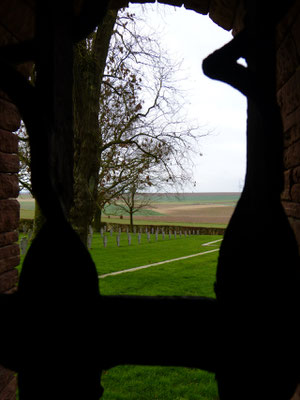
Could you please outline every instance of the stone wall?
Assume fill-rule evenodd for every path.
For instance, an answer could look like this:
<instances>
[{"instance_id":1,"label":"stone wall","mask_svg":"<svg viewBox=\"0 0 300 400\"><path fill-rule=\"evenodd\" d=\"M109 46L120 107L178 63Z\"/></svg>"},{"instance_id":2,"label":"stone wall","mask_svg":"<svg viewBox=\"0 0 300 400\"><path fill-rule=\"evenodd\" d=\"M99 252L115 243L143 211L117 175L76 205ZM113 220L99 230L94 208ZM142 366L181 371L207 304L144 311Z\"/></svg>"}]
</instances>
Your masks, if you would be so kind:
<instances>
[{"instance_id":1,"label":"stone wall","mask_svg":"<svg viewBox=\"0 0 300 400\"><path fill-rule=\"evenodd\" d=\"M285 184L282 196L283 204L297 238L300 250L300 68L299 64L300 56L300 3L296 1L294 6L280 24L278 28L277 78L278 96L278 101L281 108L284 130L284 154Z\"/></svg>"},{"instance_id":2,"label":"stone wall","mask_svg":"<svg viewBox=\"0 0 300 400\"><path fill-rule=\"evenodd\" d=\"M19 219L19 205L16 199L19 193L18 178L17 174L19 166L19 162L17 153L18 149L18 144L17 137L11 132L18 128L19 124L19 117L14 106L7 99L2 97L0 100L0 293L4 293L10 291L14 288L17 281L17 272L14 267L18 265L19 261L19 251L17 242L18 238L17 230Z\"/></svg>"},{"instance_id":3,"label":"stone wall","mask_svg":"<svg viewBox=\"0 0 300 400\"><path fill-rule=\"evenodd\" d=\"M17 200L19 190L17 173L19 166L19 162L17 153L18 147L17 137L11 132L18 128L20 120L16 108L3 93L0 92L0 293L9 293L15 290L18 277L17 271L15 267L19 264L20 257L19 256L18 234L17 230L19 222L19 204ZM15 399L16 387L16 381L15 374L11 371L9 371L0 366L0 399L11 400Z\"/></svg>"},{"instance_id":4,"label":"stone wall","mask_svg":"<svg viewBox=\"0 0 300 400\"><path fill-rule=\"evenodd\" d=\"M18 274L15 267L19 264L20 256L19 246L17 243L18 238L19 210L19 204L17 200L19 189L17 173L19 166L19 162L17 154L18 148L17 136L11 133L18 129L20 122L20 117L17 108L4 93L0 91L0 293L10 293L15 290L18 278ZM33 33L33 19L32 8L25 2L18 2L15 0L1 0L0 15L0 46L15 43L21 40L32 37ZM17 379L14 372L8 370L0 366L0 400L12 400L16 398ZM24 75L28 76L30 65L23 65L18 68Z\"/></svg>"}]
</instances>

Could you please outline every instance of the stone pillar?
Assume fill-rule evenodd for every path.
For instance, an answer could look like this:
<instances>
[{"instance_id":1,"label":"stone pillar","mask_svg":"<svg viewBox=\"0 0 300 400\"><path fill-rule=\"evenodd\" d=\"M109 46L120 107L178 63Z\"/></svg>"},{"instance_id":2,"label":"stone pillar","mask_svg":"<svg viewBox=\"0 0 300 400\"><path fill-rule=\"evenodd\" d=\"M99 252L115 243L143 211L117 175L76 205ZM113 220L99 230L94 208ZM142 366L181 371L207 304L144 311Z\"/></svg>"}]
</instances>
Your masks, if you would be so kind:
<instances>
[{"instance_id":1,"label":"stone pillar","mask_svg":"<svg viewBox=\"0 0 300 400\"><path fill-rule=\"evenodd\" d=\"M19 204L17 200L19 190L17 172L18 172L19 164L17 153L18 147L18 141L16 135L12 133L18 129L20 122L20 117L17 109L7 96L7 95L0 90L0 293L10 293L15 290L18 278L16 267L20 261L20 253L18 244ZM26 2L11 3L8 1L1 2L0 13L0 47L16 43L32 38L34 34L34 16L32 6ZM0 366L0 400L14 400L16 396L17 381L14 372L8 370ZM28 63L17 67L25 76L29 76L32 65Z\"/></svg>"},{"instance_id":2,"label":"stone pillar","mask_svg":"<svg viewBox=\"0 0 300 400\"><path fill-rule=\"evenodd\" d=\"M16 199L19 193L18 178L17 174L19 166L19 162L17 153L18 147L17 137L11 132L18 128L20 119L16 108L3 93L0 93L0 293L10 293L15 290L18 277L16 267L20 261L18 240L19 208L19 204ZM12 371L7 370L0 365L0 399L11 400L15 399L16 387L17 387L15 375Z\"/></svg>"}]
</instances>

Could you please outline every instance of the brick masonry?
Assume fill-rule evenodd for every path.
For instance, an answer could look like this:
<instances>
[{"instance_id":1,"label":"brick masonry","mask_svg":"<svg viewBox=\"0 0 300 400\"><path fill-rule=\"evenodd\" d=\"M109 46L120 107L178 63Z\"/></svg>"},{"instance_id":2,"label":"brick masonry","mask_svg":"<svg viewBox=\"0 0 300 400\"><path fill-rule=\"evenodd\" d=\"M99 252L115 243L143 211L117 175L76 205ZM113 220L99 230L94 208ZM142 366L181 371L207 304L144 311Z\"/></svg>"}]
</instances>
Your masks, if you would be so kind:
<instances>
[{"instance_id":1,"label":"brick masonry","mask_svg":"<svg viewBox=\"0 0 300 400\"><path fill-rule=\"evenodd\" d=\"M300 56L300 46L299 42L300 32L300 7L299 2L295 2L294 6L278 26L278 35L277 42L278 46L277 59L277 74L278 102L281 108L284 131L284 171L285 181L284 190L282 194L282 202L296 236L300 248L300 68L299 64Z\"/></svg>"},{"instance_id":2,"label":"brick masonry","mask_svg":"<svg viewBox=\"0 0 300 400\"><path fill-rule=\"evenodd\" d=\"M19 168L18 151L18 141L16 135L11 132L19 128L20 118L17 108L9 99L7 95L0 91L0 293L11 293L15 290L18 278L18 274L16 268L20 261L20 253L18 243L17 245L18 235L19 205L16 199L18 197L19 189L17 173ZM14 400L16 396L17 380L14 372L6 369L0 365L0 400ZM1 26L0 31L0 45L14 42L17 40Z\"/></svg>"},{"instance_id":3,"label":"brick masonry","mask_svg":"<svg viewBox=\"0 0 300 400\"><path fill-rule=\"evenodd\" d=\"M19 192L18 179L17 175L19 164L17 153L18 142L16 136L10 131L17 128L20 120L16 108L6 99L0 99L0 293L10 293L14 291L18 280L18 274L16 268L20 261L20 254L19 247L17 243L18 237L17 231L19 218L19 204L16 199ZM16 396L17 380L15 374L11 371L0 366L0 400L14 400Z\"/></svg>"}]
</instances>

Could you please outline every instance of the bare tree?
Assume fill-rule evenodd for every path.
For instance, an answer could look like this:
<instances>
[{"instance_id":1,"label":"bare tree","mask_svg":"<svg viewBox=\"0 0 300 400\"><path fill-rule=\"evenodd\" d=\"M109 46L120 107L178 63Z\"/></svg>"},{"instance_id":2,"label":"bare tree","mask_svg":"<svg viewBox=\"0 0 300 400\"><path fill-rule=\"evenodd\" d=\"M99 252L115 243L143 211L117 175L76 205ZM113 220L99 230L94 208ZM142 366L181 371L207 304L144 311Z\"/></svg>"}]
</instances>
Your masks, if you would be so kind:
<instances>
[{"instance_id":1,"label":"bare tree","mask_svg":"<svg viewBox=\"0 0 300 400\"><path fill-rule=\"evenodd\" d=\"M100 123L100 164L97 202L99 214L95 216L96 221L100 221L100 212L104 205L141 181L141 176L148 177L148 181L156 185L160 182L166 184L183 182L191 177L188 168L188 159L191 152L198 148L196 139L199 135L198 125L192 125L184 113L184 100L174 81L174 74L180 67L180 63L174 62L161 47L154 34L149 37L139 33L134 15L125 11L118 16L109 49L106 68L103 77L101 94L99 119Z\"/></svg>"},{"instance_id":2,"label":"bare tree","mask_svg":"<svg viewBox=\"0 0 300 400\"><path fill-rule=\"evenodd\" d=\"M30 167L30 155L29 138L24 124L22 120L19 128L16 133L18 137L18 145L19 167L19 171L18 175L20 191L27 191L32 194L31 180Z\"/></svg>"},{"instance_id":3,"label":"bare tree","mask_svg":"<svg viewBox=\"0 0 300 400\"><path fill-rule=\"evenodd\" d=\"M87 239L88 227L94 219L99 223L101 211L105 205L144 179L147 184L157 186L158 182L166 185L185 181L190 178L187 165L190 153L197 148L198 126L191 124L184 113L185 102L174 80L174 74L180 67L180 63L174 62L160 46L154 35L139 33L137 19L124 8L121 12L109 11L102 24L85 40L75 45L74 52L74 192L74 203L70 213L70 220L85 244Z\"/></svg>"},{"instance_id":4,"label":"bare tree","mask_svg":"<svg viewBox=\"0 0 300 400\"><path fill-rule=\"evenodd\" d=\"M117 209L129 214L130 218L130 230L133 231L133 218L134 214L135 214L141 210L149 208L153 202L153 199L145 194L137 191L144 189L146 186L144 182L135 182L125 191L118 197L120 198L115 199L113 203Z\"/></svg>"}]
</instances>

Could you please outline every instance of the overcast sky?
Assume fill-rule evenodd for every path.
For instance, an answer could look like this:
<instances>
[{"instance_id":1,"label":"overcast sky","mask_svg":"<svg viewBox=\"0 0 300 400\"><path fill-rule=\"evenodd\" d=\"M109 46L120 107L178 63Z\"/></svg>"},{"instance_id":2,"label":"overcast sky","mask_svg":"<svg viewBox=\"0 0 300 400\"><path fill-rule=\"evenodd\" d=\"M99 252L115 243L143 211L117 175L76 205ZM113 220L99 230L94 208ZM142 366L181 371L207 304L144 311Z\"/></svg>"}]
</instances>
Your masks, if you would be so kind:
<instances>
[{"instance_id":1,"label":"overcast sky","mask_svg":"<svg viewBox=\"0 0 300 400\"><path fill-rule=\"evenodd\" d=\"M201 65L203 58L232 39L231 33L224 30L211 21L208 16L203 16L192 11L158 4L144 6L133 4L129 9L138 14L142 13L142 7L146 10L142 17L147 19L147 23L161 33L162 47L167 48L171 54L175 54L179 60L183 59L182 68L185 72L186 81L185 85L188 90L189 111L192 118L196 120L204 133L211 132L208 136L199 139L202 156L194 157L194 178L196 186L187 187L185 191L204 192L231 192L241 191L245 174L246 152L246 99L238 92L224 83L213 81L204 76Z\"/></svg>"}]
</instances>

